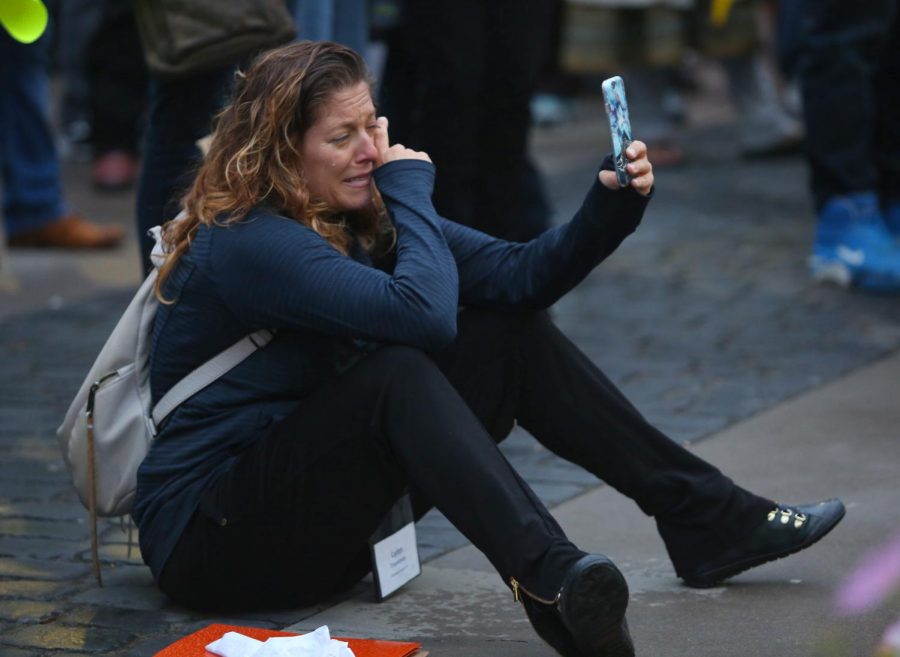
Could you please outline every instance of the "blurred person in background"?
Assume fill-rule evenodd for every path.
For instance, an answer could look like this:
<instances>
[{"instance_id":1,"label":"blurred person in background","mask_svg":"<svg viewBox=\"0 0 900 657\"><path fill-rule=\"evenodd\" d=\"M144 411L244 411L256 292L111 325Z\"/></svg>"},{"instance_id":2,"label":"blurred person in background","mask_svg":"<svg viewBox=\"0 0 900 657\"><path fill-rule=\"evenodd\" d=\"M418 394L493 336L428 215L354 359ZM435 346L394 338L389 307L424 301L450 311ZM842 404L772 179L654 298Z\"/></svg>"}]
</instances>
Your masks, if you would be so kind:
<instances>
[{"instance_id":1,"label":"blurred person in background","mask_svg":"<svg viewBox=\"0 0 900 657\"><path fill-rule=\"evenodd\" d=\"M535 91L531 99L530 105L533 123L537 126L550 126L563 123L574 116L574 108L571 98L577 90L577 83L562 72L559 66L559 43L561 35L564 3L560 0L554 0L548 38Z\"/></svg>"},{"instance_id":2,"label":"blurred person in background","mask_svg":"<svg viewBox=\"0 0 900 657\"><path fill-rule=\"evenodd\" d=\"M150 229L178 215L179 196L190 180L194 168L202 156L196 142L210 133L213 116L221 106L230 89L234 66L228 65L221 68L194 74L183 79L167 80L151 75L148 90L147 124L142 147L143 165L138 178L136 213L141 262L145 276L152 269L149 257L155 242L147 233Z\"/></svg>"},{"instance_id":3,"label":"blurred person in background","mask_svg":"<svg viewBox=\"0 0 900 657\"><path fill-rule=\"evenodd\" d=\"M55 37L55 58L62 84L59 115L63 140L61 151L63 158L73 156L80 161L91 160L91 182L95 190L102 192L115 192L132 188L137 178L139 162L139 142L146 95L147 76L136 29L131 3L118 0L67 0L55 3L59 28Z\"/></svg>"},{"instance_id":4,"label":"blurred person in background","mask_svg":"<svg viewBox=\"0 0 900 657\"><path fill-rule=\"evenodd\" d=\"M114 247L122 240L123 230L118 226L100 226L70 211L64 199L57 150L49 120L49 103L48 48L51 35L46 33L33 43L25 44L15 40L4 30L0 30L0 163L3 180L3 217L8 244L12 247L64 248L73 249Z\"/></svg>"},{"instance_id":5,"label":"blurred person in background","mask_svg":"<svg viewBox=\"0 0 900 657\"><path fill-rule=\"evenodd\" d=\"M146 126L142 148L143 166L139 175L136 212L141 262L145 276L151 269L150 254L155 243L148 233L151 228L164 223L178 214L180 197L190 182L202 156L198 142L212 132L212 119L230 93L237 64L260 50L259 39L246 40L248 31L259 31L256 12L264 2L229 2L228 11L216 11L217 3L213 1L178 4L156 5L155 0L135 0L135 18L148 66L149 79ZM173 74L156 71L149 65L148 50L153 51L152 39L156 37L154 11L168 12L173 31L166 36L174 38L187 32L193 38L199 33L224 44L227 53ZM222 36L226 28L239 44L254 44L237 50ZM289 39L295 32L287 12L290 5L283 3L284 19L291 26ZM275 35L274 25L268 24L273 39L284 40L281 34ZM189 25L188 29L181 30L180 25Z\"/></svg>"},{"instance_id":6,"label":"blurred person in background","mask_svg":"<svg viewBox=\"0 0 900 657\"><path fill-rule=\"evenodd\" d=\"M61 82L61 90L58 107L58 118L60 126L60 154L64 159L73 156L81 160L89 158L91 121L90 98L91 94L86 59L89 42L96 32L101 21L105 0L67 0L51 4L59 26L54 37L54 60Z\"/></svg>"},{"instance_id":7,"label":"blurred person in background","mask_svg":"<svg viewBox=\"0 0 900 657\"><path fill-rule=\"evenodd\" d=\"M817 215L817 223L810 265L814 279L876 291L900 292L900 147L900 3L896 0L861 0L851 3L834 0L790 0L785 2L786 16L796 18L786 36L797 40L787 50L802 89L812 193Z\"/></svg>"},{"instance_id":8,"label":"blurred person in background","mask_svg":"<svg viewBox=\"0 0 900 657\"><path fill-rule=\"evenodd\" d=\"M293 13L298 29L298 39L319 41L326 40L343 44L365 56L369 40L369 0L288 0L288 7L293 6Z\"/></svg>"},{"instance_id":9,"label":"blurred person in background","mask_svg":"<svg viewBox=\"0 0 900 657\"><path fill-rule=\"evenodd\" d=\"M411 147L427 151L441 172L434 190L434 206L442 215L496 237L524 242L542 233L548 225L550 214L537 171L527 160L527 143L531 121L530 102L543 69L545 49L552 35L555 0L459 0L455 2L432 2L428 0L405 0L399 29L391 38L381 94L383 110L392 117L392 132L397 140Z\"/></svg>"},{"instance_id":10,"label":"blurred person in background","mask_svg":"<svg viewBox=\"0 0 900 657\"><path fill-rule=\"evenodd\" d=\"M131 189L137 180L139 158L140 121L143 114L148 80L131 4L120 0L103 0L101 20L87 47L86 62L90 93L91 140L92 154L91 181L95 189L105 192Z\"/></svg>"},{"instance_id":11,"label":"blurred person in background","mask_svg":"<svg viewBox=\"0 0 900 657\"><path fill-rule=\"evenodd\" d=\"M767 66L765 4L754 0L738 0L719 23L711 19L711 3L707 0L567 0L561 58L563 68L571 73L608 75L624 73L632 114L638 117L657 168L678 165L684 158L680 135L681 125L687 118L679 87L694 82L690 77L685 78L685 62L692 52L721 66L727 80L729 94L737 114L735 129L741 154L750 158L798 151L803 128L784 106L772 66Z\"/></svg>"}]
</instances>

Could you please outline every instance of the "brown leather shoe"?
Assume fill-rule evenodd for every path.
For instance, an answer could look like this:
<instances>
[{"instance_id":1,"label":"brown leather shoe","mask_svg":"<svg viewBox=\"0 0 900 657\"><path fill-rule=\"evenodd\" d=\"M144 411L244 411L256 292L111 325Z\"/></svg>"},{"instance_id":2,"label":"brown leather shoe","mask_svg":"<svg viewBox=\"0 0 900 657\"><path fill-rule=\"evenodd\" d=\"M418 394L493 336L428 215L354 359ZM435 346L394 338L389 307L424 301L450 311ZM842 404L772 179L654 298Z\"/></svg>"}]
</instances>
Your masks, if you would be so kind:
<instances>
[{"instance_id":1,"label":"brown leather shoe","mask_svg":"<svg viewBox=\"0 0 900 657\"><path fill-rule=\"evenodd\" d=\"M37 229L9 238L8 243L10 247L50 248L71 249L95 249L110 248L119 244L124 234L123 228L116 226L102 226L89 221L78 215L70 214Z\"/></svg>"}]
</instances>

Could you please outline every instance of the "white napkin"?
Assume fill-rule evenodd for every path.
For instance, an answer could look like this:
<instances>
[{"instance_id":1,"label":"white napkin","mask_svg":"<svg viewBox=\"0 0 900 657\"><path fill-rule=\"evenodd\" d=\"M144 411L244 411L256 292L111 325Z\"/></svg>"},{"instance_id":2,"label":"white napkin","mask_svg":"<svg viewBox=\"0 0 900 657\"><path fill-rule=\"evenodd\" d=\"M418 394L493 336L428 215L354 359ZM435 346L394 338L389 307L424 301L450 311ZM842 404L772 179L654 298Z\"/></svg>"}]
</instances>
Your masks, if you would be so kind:
<instances>
[{"instance_id":1,"label":"white napkin","mask_svg":"<svg viewBox=\"0 0 900 657\"><path fill-rule=\"evenodd\" d=\"M205 649L222 657L355 657L347 643L331 639L328 626L321 626L314 631L303 635L291 637L272 637L263 642L235 632L228 632L218 640L207 645Z\"/></svg>"},{"instance_id":2,"label":"white napkin","mask_svg":"<svg viewBox=\"0 0 900 657\"><path fill-rule=\"evenodd\" d=\"M248 657L255 654L263 644L263 642L236 632L227 632L218 640L209 644L205 648L206 650L222 657Z\"/></svg>"}]
</instances>

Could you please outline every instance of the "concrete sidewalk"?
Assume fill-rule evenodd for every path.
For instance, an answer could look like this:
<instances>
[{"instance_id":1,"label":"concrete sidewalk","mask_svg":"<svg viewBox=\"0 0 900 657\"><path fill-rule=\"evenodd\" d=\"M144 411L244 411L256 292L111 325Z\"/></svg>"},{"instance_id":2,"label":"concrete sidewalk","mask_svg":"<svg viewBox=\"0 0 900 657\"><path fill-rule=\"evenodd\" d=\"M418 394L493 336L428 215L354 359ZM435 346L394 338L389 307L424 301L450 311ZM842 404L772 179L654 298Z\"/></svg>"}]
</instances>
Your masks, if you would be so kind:
<instances>
[{"instance_id":1,"label":"concrete sidewalk","mask_svg":"<svg viewBox=\"0 0 900 657\"><path fill-rule=\"evenodd\" d=\"M897 474L900 470L900 409L896 388L900 379L899 353L740 423L704 441L695 450L745 486L785 502L804 503L836 495L844 500L849 515L825 540L807 551L744 573L725 586L699 591L682 586L675 578L654 525L633 504L608 487L597 489L554 508L554 514L581 549L606 553L622 567L631 588L629 619L639 656L696 657L732 655L794 657L820 655L856 657L871 655L876 641L898 610L885 609L860 618L839 621L832 612L832 594L863 553L897 528L900 517L897 495ZM532 632L524 614L481 553L469 546L443 556L425 565L422 576L393 598L381 604L372 603L369 590L290 627L302 632L326 623L334 634L417 640L440 657L470 657L474 654L523 657L555 654Z\"/></svg>"}]
</instances>

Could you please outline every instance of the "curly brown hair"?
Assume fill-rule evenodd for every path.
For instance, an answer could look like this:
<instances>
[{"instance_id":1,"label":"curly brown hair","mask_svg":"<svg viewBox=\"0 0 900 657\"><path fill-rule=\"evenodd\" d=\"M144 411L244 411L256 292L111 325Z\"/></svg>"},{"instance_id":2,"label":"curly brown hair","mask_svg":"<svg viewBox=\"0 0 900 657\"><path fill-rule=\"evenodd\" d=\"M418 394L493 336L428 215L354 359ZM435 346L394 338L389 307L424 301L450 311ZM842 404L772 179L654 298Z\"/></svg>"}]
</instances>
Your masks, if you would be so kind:
<instances>
[{"instance_id":1,"label":"curly brown hair","mask_svg":"<svg viewBox=\"0 0 900 657\"><path fill-rule=\"evenodd\" d=\"M263 203L313 229L339 251L347 254L354 237L368 250L389 249L394 237L394 231L378 192L374 189L372 207L355 213L337 214L325 204L311 199L303 173L303 164L299 149L303 136L318 118L319 111L334 93L364 82L371 86L371 79L361 57L351 49L333 42L300 41L260 54L245 72L238 71L231 100L217 116L208 152L182 202L185 217L167 222L163 228L163 240L168 254L157 279L156 295L163 303L172 303L162 296L163 284L191 243L199 225L226 225L242 220L254 206Z\"/></svg>"}]
</instances>

